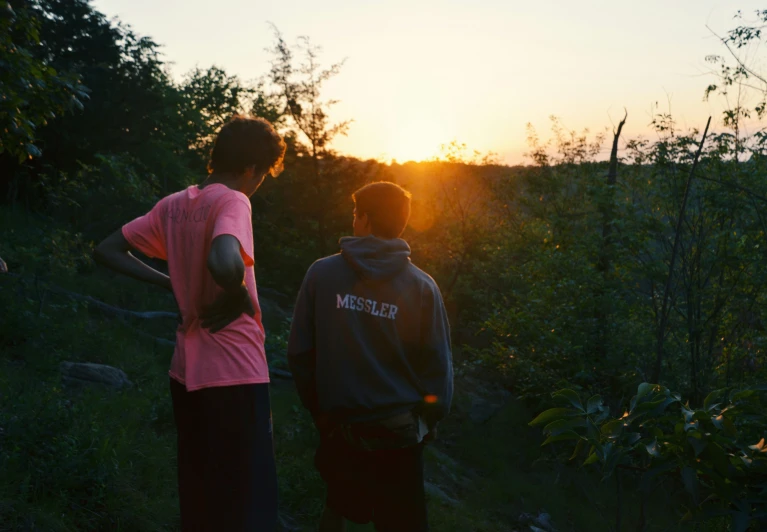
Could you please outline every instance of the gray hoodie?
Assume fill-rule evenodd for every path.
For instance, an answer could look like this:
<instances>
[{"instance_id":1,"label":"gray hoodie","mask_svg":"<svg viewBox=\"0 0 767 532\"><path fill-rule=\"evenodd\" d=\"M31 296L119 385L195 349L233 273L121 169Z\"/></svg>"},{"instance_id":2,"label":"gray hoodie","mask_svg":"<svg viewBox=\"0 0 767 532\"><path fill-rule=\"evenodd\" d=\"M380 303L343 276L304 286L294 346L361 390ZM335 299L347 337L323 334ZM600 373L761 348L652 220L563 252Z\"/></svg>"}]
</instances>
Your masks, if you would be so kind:
<instances>
[{"instance_id":1,"label":"gray hoodie","mask_svg":"<svg viewBox=\"0 0 767 532\"><path fill-rule=\"evenodd\" d=\"M308 270L297 299L288 346L288 360L302 401L314 416L324 413L339 422L371 421L411 410L421 415L430 429L448 413L452 399L453 381L449 326L440 291L433 279L410 262L410 246L402 239L384 240L370 237L340 239L341 253L318 260Z\"/></svg>"}]
</instances>

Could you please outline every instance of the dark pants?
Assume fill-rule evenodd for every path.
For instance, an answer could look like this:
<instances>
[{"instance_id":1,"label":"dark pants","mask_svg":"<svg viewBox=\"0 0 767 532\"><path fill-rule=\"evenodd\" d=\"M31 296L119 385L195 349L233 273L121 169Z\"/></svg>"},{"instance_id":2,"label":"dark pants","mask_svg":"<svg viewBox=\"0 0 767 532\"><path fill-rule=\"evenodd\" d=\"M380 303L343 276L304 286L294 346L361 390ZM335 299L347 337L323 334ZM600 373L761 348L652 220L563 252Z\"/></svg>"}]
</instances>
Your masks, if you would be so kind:
<instances>
[{"instance_id":1,"label":"dark pants","mask_svg":"<svg viewBox=\"0 0 767 532\"><path fill-rule=\"evenodd\" d=\"M362 524L372 521L379 532L423 532L428 530L424 483L423 444L397 449L367 451L353 447L341 436L335 435L323 436L315 457L315 465L327 485L327 506L338 514L351 521Z\"/></svg>"},{"instance_id":2,"label":"dark pants","mask_svg":"<svg viewBox=\"0 0 767 532\"><path fill-rule=\"evenodd\" d=\"M178 437L178 481L182 528L183 532L256 531L272 532L275 528L278 516L277 483L273 444L269 389L269 384L256 384L207 388L189 393L183 385L172 379L170 385Z\"/></svg>"}]
</instances>

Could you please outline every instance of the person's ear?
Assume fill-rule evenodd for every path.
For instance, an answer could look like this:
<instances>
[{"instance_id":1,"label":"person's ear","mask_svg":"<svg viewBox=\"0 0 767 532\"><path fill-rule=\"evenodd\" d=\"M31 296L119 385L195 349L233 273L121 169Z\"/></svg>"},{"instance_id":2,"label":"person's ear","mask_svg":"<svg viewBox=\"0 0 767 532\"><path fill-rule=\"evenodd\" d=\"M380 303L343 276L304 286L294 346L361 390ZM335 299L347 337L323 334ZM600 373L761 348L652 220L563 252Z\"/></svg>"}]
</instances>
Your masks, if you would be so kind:
<instances>
[{"instance_id":1,"label":"person's ear","mask_svg":"<svg viewBox=\"0 0 767 532\"><path fill-rule=\"evenodd\" d=\"M372 226L369 218L368 213L363 213L360 219L361 224L362 228L365 232L372 232Z\"/></svg>"}]
</instances>

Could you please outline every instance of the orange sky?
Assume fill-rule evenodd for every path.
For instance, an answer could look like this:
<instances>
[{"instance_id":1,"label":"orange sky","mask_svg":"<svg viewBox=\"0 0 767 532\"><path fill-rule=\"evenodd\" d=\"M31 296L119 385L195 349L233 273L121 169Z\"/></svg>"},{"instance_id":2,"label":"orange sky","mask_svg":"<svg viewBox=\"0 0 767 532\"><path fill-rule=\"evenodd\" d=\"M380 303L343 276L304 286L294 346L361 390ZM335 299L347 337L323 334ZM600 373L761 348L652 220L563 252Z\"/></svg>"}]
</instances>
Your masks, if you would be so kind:
<instances>
[{"instance_id":1,"label":"orange sky","mask_svg":"<svg viewBox=\"0 0 767 532\"><path fill-rule=\"evenodd\" d=\"M592 0L487 0L399 1L348 0L257 2L250 0L95 0L93 6L110 16L117 16L140 33L161 43L177 77L195 66L217 65L247 80L267 73L269 56L264 50L272 42L268 21L277 25L288 40L305 34L322 47L325 64L348 58L341 74L327 85L326 97L341 100L332 113L337 120L354 119L348 135L334 143L336 150L360 157L388 160L426 159L436 155L441 144L456 140L476 150L496 152L508 164L525 163L526 123L531 122L545 138L551 115L559 116L568 128L598 131L618 122L625 106L629 113L625 136L652 135L648 127L655 102L663 112L670 108L682 126L702 128L710 113L718 123L724 102L702 102L703 90L712 81L705 55L725 52L706 26L722 34L735 25L735 10L750 12L765 6L754 0L645 0L639 3Z\"/></svg>"}]
</instances>

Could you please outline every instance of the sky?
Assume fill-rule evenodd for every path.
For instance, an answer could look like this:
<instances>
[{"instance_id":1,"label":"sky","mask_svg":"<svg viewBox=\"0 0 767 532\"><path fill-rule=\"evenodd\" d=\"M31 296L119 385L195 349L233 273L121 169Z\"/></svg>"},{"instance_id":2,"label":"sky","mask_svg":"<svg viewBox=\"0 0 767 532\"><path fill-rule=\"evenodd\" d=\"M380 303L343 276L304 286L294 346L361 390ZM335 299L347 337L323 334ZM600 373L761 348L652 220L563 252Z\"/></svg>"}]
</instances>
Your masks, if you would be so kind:
<instances>
[{"instance_id":1,"label":"sky","mask_svg":"<svg viewBox=\"0 0 767 532\"><path fill-rule=\"evenodd\" d=\"M275 24L289 43L304 35L322 48L321 62L326 65L346 59L340 74L326 84L324 98L341 100L330 113L334 120L354 120L346 136L334 141L333 148L342 153L362 158L403 161L428 159L438 154L442 144L456 141L482 153L493 152L506 164L526 164L528 122L544 140L550 135L550 116L557 116L569 130L609 131L628 112L624 137L655 138L649 126L654 110L672 113L681 127L703 129L710 114L715 128L721 121L723 100L702 101L706 85L715 81L705 56L727 53L711 30L721 35L736 25L736 10L748 14L765 7L762 0L347 0L93 0L94 7L110 17L116 16L139 33L161 44L174 76L180 79L189 69L217 65L247 81L267 74L270 56L265 50L274 42L269 23Z\"/></svg>"}]
</instances>

